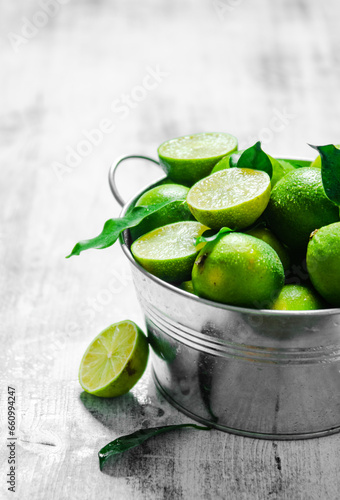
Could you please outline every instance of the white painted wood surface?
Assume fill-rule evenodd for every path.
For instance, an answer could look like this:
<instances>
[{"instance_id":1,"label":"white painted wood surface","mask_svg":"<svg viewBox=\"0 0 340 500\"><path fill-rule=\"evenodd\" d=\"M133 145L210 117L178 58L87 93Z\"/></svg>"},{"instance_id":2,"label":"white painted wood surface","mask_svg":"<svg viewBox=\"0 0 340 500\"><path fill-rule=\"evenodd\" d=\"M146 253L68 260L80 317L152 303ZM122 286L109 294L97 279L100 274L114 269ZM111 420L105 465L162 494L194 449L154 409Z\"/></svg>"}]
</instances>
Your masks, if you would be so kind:
<instances>
[{"instance_id":1,"label":"white painted wood surface","mask_svg":"<svg viewBox=\"0 0 340 500\"><path fill-rule=\"evenodd\" d=\"M127 318L144 324L131 281L128 264L118 246L104 251L91 251L71 260L63 259L77 240L97 235L106 219L119 214L119 207L112 197L107 186L107 172L111 160L124 153L156 154L156 146L170 137L198 131L228 131L238 136L242 147L261 137L266 150L271 154L314 155L306 143L339 143L339 4L334 0L323 2L300 0L261 0L137 1L54 0L59 8L44 17L40 1L2 0L0 7L1 53L0 163L1 167L1 249L0 270L1 292L1 461L0 498L12 497L6 486L6 385L17 388L18 475L16 497L22 499L229 499L339 499L340 482L340 435L297 442L274 442L249 439L213 431L207 433L188 430L161 436L130 452L99 473L97 451L110 440L141 427L189 421L158 395L148 373L129 395L113 400L100 400L83 393L76 379L82 352L95 335L108 324ZM132 164L120 173L118 181L126 198L159 175L154 167ZM81 141L105 120L111 120L112 128L89 152ZM81 156L63 171L55 162L65 164L67 152L83 147ZM126 95L131 101L126 113L119 108ZM163 73L155 79L145 78L156 71ZM38 22L44 27L33 30Z\"/></svg>"}]
</instances>

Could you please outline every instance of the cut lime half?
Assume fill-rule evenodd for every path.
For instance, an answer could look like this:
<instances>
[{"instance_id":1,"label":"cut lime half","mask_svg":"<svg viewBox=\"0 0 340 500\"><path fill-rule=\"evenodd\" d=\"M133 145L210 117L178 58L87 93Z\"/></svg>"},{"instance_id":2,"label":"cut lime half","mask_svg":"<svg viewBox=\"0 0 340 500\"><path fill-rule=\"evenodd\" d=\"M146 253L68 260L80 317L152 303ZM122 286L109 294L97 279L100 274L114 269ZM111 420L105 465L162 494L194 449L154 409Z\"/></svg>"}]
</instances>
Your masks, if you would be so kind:
<instances>
[{"instance_id":1,"label":"cut lime half","mask_svg":"<svg viewBox=\"0 0 340 500\"><path fill-rule=\"evenodd\" d=\"M226 155L236 150L238 145L237 140L234 136L226 133L200 133L196 134L180 137L165 142L159 146L158 152L160 163L168 175L173 181L190 186L210 173L215 164Z\"/></svg>"},{"instance_id":2,"label":"cut lime half","mask_svg":"<svg viewBox=\"0 0 340 500\"><path fill-rule=\"evenodd\" d=\"M187 197L187 203L192 213L198 221L213 229L218 229L224 227L241 229L253 224L264 211L270 198L271 186L270 178L266 172L244 168L231 168L224 170L218 171L195 184L190 190Z\"/></svg>"},{"instance_id":3,"label":"cut lime half","mask_svg":"<svg viewBox=\"0 0 340 500\"><path fill-rule=\"evenodd\" d=\"M195 245L196 238L209 228L195 221L186 221L167 225L152 231L142 236L133 243L131 247L131 251L136 261L150 273L166 281L176 283L190 280L191 276L191 271L197 254L204 244Z\"/></svg>"},{"instance_id":4,"label":"cut lime half","mask_svg":"<svg viewBox=\"0 0 340 500\"><path fill-rule=\"evenodd\" d=\"M162 208L158 211L149 215L135 227L131 227L130 231L133 241L142 235L155 229L162 226L181 221L190 220L194 220L194 219L185 201L189 188L182 185L174 184L164 184L153 188L144 193L137 201L135 206L148 206L169 201L175 202Z\"/></svg>"},{"instance_id":5,"label":"cut lime half","mask_svg":"<svg viewBox=\"0 0 340 500\"><path fill-rule=\"evenodd\" d=\"M272 188L284 175L295 169L293 165L287 161L282 160L278 160L269 155L267 155L272 165L273 173L271 181ZM212 170L212 174L225 169L230 168L230 158L234 152L233 152L223 158L216 164ZM245 151L243 150L237 152L237 154L241 154Z\"/></svg>"},{"instance_id":6,"label":"cut lime half","mask_svg":"<svg viewBox=\"0 0 340 500\"><path fill-rule=\"evenodd\" d=\"M112 325L101 332L91 343L83 356L79 370L79 381L83 389L87 392L94 395L102 397L113 397L122 395L129 391L141 377L147 365L149 347L146 337L137 325L131 321L127 320Z\"/></svg>"}]
</instances>

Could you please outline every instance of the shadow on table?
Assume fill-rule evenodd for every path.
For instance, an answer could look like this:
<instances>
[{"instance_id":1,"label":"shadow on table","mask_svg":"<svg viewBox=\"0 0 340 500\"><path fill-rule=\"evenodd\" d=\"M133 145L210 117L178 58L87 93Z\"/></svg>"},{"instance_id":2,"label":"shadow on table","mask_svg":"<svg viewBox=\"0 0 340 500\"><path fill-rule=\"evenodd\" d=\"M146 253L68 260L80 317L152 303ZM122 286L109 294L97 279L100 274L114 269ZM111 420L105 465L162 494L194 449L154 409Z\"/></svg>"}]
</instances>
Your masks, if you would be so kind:
<instances>
[{"instance_id":1,"label":"shadow on table","mask_svg":"<svg viewBox=\"0 0 340 500\"><path fill-rule=\"evenodd\" d=\"M132 412L135 416L138 412L138 400L130 392L124 395L116 398L101 398L91 395L84 391L80 395L80 399L84 406L96 420L100 421L103 425L109 428L116 428L117 418L125 411Z\"/></svg>"},{"instance_id":2,"label":"shadow on table","mask_svg":"<svg viewBox=\"0 0 340 500\"><path fill-rule=\"evenodd\" d=\"M141 401L131 392L116 398L101 398L82 392L79 398L86 409L93 417L106 427L113 430L112 441L120 436L130 434L140 429L179 423L183 423L183 416L178 414L177 410L173 410L176 415L172 414L172 407L169 407L170 413L161 408L163 401L167 409L168 405L162 397L146 401ZM107 475L114 477L133 477L137 479L149 475L150 469L150 460L164 462L171 467L173 460L173 442L181 438L179 432L175 431L170 433L152 438L137 447L109 459L105 465L102 472ZM192 432L187 430L183 432Z\"/></svg>"},{"instance_id":3,"label":"shadow on table","mask_svg":"<svg viewBox=\"0 0 340 500\"><path fill-rule=\"evenodd\" d=\"M101 398L91 395L84 391L80 395L80 399L86 409L90 412L92 416L102 424L109 429L113 429L117 433L126 432L127 426L131 422L130 428L133 428L131 432L141 427L146 427L160 425L158 421L163 416L165 412L160 406L162 402L157 400L153 401L140 401L135 395L130 392L121 396L114 398Z\"/></svg>"}]
</instances>

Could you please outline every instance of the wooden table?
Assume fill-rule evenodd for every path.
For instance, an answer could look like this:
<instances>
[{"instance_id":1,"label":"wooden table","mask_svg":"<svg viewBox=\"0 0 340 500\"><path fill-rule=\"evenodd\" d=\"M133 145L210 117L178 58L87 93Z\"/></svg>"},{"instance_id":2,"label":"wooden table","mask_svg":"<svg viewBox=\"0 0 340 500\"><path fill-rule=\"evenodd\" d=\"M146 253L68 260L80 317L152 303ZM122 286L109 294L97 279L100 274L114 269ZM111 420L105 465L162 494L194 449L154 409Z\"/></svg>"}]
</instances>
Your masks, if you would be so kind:
<instances>
[{"instance_id":1,"label":"wooden table","mask_svg":"<svg viewBox=\"0 0 340 500\"><path fill-rule=\"evenodd\" d=\"M104 251L91 251L66 261L64 257L77 241L98 234L105 220L118 215L120 209L108 189L107 172L112 160L123 153L142 153L155 156L157 145L174 136L201 131L229 131L238 137L241 148L262 138L264 149L272 154L315 156L306 143L339 143L339 8L337 0L327 2L279 0L164 1L54 0L45 14L39 1L5 0L0 5L1 47L0 157L1 161L1 380L1 498L12 498L5 480L8 472L7 386L16 388L16 497L22 499L251 499L338 499L340 487L340 435L295 442L266 441L240 437L216 431L204 432L185 430L155 438L99 471L97 451L110 440L141 427L190 421L156 393L149 371L131 393L116 400L101 400L82 392L76 376L82 353L95 335L109 324L128 317L143 326L143 318L133 288L128 264L118 245ZM134 163L121 170L117 181L126 199L159 175L156 167Z\"/></svg>"}]
</instances>

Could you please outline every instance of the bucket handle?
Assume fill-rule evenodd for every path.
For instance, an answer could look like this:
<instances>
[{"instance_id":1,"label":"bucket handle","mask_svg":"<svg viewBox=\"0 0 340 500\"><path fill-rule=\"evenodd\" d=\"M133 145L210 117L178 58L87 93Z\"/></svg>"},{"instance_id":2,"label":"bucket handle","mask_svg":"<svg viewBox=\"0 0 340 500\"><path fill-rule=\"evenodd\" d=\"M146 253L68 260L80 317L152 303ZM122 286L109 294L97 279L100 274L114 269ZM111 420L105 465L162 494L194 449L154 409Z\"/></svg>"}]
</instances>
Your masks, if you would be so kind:
<instances>
[{"instance_id":1,"label":"bucket handle","mask_svg":"<svg viewBox=\"0 0 340 500\"><path fill-rule=\"evenodd\" d=\"M113 195L115 199L122 208L126 203L121 196L117 187L116 180L116 172L119 165L124 161L130 159L142 159L150 161L160 166L159 162L156 160L147 156L141 155L129 155L123 156L118 158L115 162L113 162L109 170L108 178L109 180L109 185Z\"/></svg>"}]
</instances>

